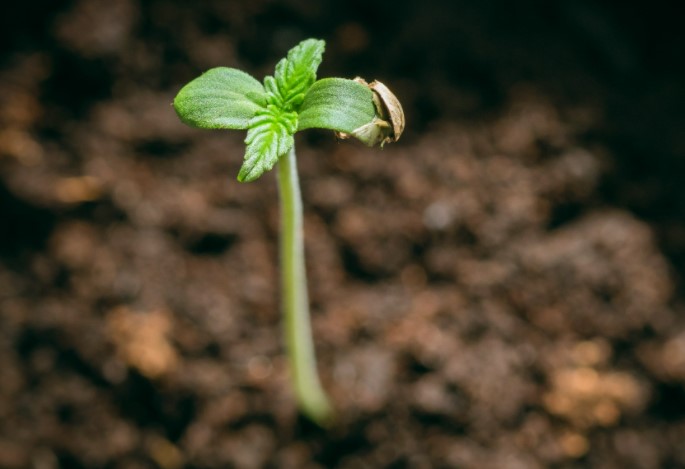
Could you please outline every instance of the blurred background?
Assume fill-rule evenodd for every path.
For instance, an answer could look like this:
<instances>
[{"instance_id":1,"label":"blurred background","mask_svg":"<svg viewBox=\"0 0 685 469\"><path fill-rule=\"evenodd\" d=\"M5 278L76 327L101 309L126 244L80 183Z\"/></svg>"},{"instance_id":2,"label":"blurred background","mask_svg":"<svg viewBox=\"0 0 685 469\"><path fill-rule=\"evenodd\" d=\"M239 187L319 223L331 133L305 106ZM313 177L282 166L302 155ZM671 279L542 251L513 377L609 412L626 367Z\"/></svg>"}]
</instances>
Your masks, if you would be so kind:
<instances>
[{"instance_id":1,"label":"blurred background","mask_svg":"<svg viewBox=\"0 0 685 469\"><path fill-rule=\"evenodd\" d=\"M243 1L119 0L34 1L8 5L0 18L0 468L579 468L685 468L685 185L685 36L672 2L449 0L404 1L258 0ZM315 130L298 135L311 296L320 371L340 414L335 427L321 431L296 414L283 355L277 285L278 204L274 177L268 174L250 185L235 182L243 155L242 132L199 131L181 125L170 104L181 85L213 66L232 66L263 78L288 49L306 37L325 38L328 47L318 75L380 79L396 93L405 107L408 128L400 143L371 150Z\"/></svg>"}]
</instances>

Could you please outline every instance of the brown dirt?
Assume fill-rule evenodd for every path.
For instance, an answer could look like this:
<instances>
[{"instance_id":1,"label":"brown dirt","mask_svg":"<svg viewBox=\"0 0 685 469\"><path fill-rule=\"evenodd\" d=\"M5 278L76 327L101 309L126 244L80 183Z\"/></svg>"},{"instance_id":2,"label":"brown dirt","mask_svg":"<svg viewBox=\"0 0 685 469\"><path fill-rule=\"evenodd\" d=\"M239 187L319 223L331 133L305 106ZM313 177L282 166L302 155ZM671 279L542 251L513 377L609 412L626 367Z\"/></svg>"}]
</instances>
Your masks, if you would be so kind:
<instances>
[{"instance_id":1,"label":"brown dirt","mask_svg":"<svg viewBox=\"0 0 685 469\"><path fill-rule=\"evenodd\" d=\"M393 10L362 2L204 2L200 8L183 1L76 0L57 7L46 1L20 6L0 23L0 139L0 468L527 468L547 467L650 468L685 467L685 334L683 274L685 270L684 164L682 45L675 16L657 5L619 7L609 3L558 2L393 2ZM325 37L329 48L320 75L365 76L391 84L406 106L409 127L403 140L380 151L338 141L320 131L298 137L314 327L322 377L338 408L338 424L324 431L298 417L289 387L281 337L277 277L278 206L273 176L245 185L234 182L243 152L241 132L204 132L182 126L169 104L183 82L212 66L231 65L263 76L290 45L307 36Z\"/></svg>"}]
</instances>

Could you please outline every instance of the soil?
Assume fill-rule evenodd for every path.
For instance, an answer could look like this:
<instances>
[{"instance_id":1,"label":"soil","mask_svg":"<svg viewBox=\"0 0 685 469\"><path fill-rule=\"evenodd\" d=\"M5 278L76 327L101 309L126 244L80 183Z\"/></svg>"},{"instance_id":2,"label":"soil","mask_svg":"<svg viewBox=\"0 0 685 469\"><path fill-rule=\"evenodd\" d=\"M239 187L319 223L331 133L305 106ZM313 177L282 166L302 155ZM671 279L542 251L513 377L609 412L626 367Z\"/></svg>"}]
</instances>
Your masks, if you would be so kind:
<instances>
[{"instance_id":1,"label":"soil","mask_svg":"<svg viewBox=\"0 0 685 469\"><path fill-rule=\"evenodd\" d=\"M685 193L681 180L685 165L685 70L681 21L667 2L460 2L206 1L75 0L67 2L24 2L0 20L0 298L0 468L18 468L626 468L685 467ZM407 130L401 141L379 151L313 131L298 136L314 331L323 382L334 400L338 416L334 427L321 430L298 415L289 385L281 335L277 273L278 203L272 174L248 185L235 182L243 151L241 132L200 131L182 126L169 104L182 84L212 66L233 66L263 77L290 46L310 35L328 40L320 76L357 76L383 80L406 106Z\"/></svg>"}]
</instances>

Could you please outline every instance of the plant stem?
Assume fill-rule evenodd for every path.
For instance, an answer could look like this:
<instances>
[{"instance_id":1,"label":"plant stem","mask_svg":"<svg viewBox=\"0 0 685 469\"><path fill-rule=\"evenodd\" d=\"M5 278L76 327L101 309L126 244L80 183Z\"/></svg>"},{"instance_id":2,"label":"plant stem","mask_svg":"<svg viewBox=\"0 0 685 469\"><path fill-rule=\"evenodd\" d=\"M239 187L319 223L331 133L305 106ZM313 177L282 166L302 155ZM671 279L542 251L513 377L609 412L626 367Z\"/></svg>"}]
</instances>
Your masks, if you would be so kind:
<instances>
[{"instance_id":1,"label":"plant stem","mask_svg":"<svg viewBox=\"0 0 685 469\"><path fill-rule=\"evenodd\" d=\"M281 157L278 164L278 181L281 206L281 281L285 326L285 339L297 401L302 413L320 425L325 425L332 418L332 408L321 385L316 367L316 361L310 319L304 256L302 203L294 144L289 153Z\"/></svg>"}]
</instances>

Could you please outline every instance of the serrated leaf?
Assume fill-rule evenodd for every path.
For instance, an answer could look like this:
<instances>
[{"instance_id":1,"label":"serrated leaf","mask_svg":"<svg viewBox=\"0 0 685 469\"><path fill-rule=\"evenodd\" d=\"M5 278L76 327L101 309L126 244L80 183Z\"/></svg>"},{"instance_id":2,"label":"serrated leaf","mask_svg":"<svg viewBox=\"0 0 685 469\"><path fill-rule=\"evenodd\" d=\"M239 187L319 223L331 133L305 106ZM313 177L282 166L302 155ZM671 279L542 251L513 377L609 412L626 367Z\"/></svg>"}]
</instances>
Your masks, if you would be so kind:
<instances>
[{"instance_id":1,"label":"serrated leaf","mask_svg":"<svg viewBox=\"0 0 685 469\"><path fill-rule=\"evenodd\" d=\"M321 62L323 53L325 49L325 42L321 40L309 39L301 42L289 51L287 57L277 63L274 76L265 78L265 85L267 89L275 98L279 107L287 111L297 111L301 104L307 91L316 80L316 73Z\"/></svg>"},{"instance_id":2,"label":"serrated leaf","mask_svg":"<svg viewBox=\"0 0 685 469\"><path fill-rule=\"evenodd\" d=\"M182 121L191 126L208 129L246 129L257 112L265 107L267 103L267 94L261 83L248 74L236 69L224 67L219 67L210 70L190 82L180 90L174 101L174 108Z\"/></svg>"},{"instance_id":3,"label":"serrated leaf","mask_svg":"<svg viewBox=\"0 0 685 469\"><path fill-rule=\"evenodd\" d=\"M238 181L243 182L250 182L256 180L265 172L271 170L280 157L291 149L294 143L293 135L297 127L297 114L290 112L284 112L272 105L268 105L266 109L258 112L256 116L250 121L249 128L245 142L247 146L243 164L238 175Z\"/></svg>"},{"instance_id":4,"label":"serrated leaf","mask_svg":"<svg viewBox=\"0 0 685 469\"><path fill-rule=\"evenodd\" d=\"M373 100L373 93L368 87L353 80L338 78L326 78L318 81L312 85L304 98L298 118L298 131L310 128L322 128L351 134L354 130L370 123L376 118L376 112Z\"/></svg>"}]
</instances>

